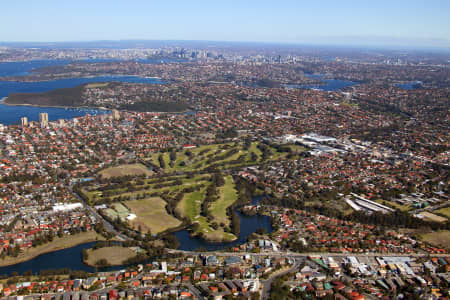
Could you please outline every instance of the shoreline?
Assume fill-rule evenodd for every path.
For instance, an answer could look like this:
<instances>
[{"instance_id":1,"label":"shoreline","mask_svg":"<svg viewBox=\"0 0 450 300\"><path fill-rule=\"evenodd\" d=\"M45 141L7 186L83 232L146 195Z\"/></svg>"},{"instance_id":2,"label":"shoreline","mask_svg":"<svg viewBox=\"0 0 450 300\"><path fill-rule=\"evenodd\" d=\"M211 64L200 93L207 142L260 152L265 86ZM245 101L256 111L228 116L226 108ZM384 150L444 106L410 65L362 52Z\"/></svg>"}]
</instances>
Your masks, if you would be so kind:
<instances>
[{"instance_id":1,"label":"shoreline","mask_svg":"<svg viewBox=\"0 0 450 300\"><path fill-rule=\"evenodd\" d=\"M36 253L31 255L27 255L28 250L33 249L37 248L31 248L27 250L27 252L21 253L25 255L21 257L20 256L16 257L7 256L4 260L0 259L0 268L4 267L8 267L12 266L32 260L44 254L45 254L75 247L80 245L97 241L103 239L102 235L97 234L96 238L92 237L88 237L82 240L72 244L50 247L49 249L41 251L37 251ZM70 239L77 236L69 236L71 235L56 239L52 242L40 246L43 247L48 246L52 243L62 239L68 238Z\"/></svg>"},{"instance_id":2,"label":"shoreline","mask_svg":"<svg viewBox=\"0 0 450 300\"><path fill-rule=\"evenodd\" d=\"M85 260L86 259L82 258L82 263L88 266L95 268L111 267L126 266L124 265L122 260L120 263L113 263L109 262L107 257L103 257L101 254L100 256L95 258L98 260L99 259L105 259L108 261L108 265L104 266L99 266L94 263L96 262L89 262L89 257ZM88 250L88 256L93 255L93 253L92 252L103 249L110 250L116 250L113 248L119 248L128 249L132 251L129 247L124 247L116 245L112 246L109 246L100 248L93 250L92 248ZM138 253L133 253L133 255L128 257L125 257L125 260L131 258L133 258Z\"/></svg>"},{"instance_id":3,"label":"shoreline","mask_svg":"<svg viewBox=\"0 0 450 300\"><path fill-rule=\"evenodd\" d=\"M4 97L0 99L0 105L2 104L6 106L16 106L31 107L52 108L73 109L78 109L76 108L83 109L101 110L104 111L111 111L116 108L112 108L99 107L91 106L65 106L49 105L27 104L14 104L4 102L6 101L8 97ZM168 112L150 111L144 112L147 113L162 113L179 114L183 114L187 112L192 111L194 111L190 109L186 109L186 110L175 112ZM136 112L138 111L123 110L117 109L117 110L125 112Z\"/></svg>"},{"instance_id":4,"label":"shoreline","mask_svg":"<svg viewBox=\"0 0 450 300\"><path fill-rule=\"evenodd\" d=\"M160 80L162 85L163 84L167 82L163 79L159 77L146 76L142 75L133 75L113 74L100 74L96 75L92 75L82 76L70 77L72 76L59 77L48 79L47 78L39 80L39 79L24 80L20 80L20 79L25 77L26 79L26 76L18 76L16 77L12 76L0 77L0 81L7 82L11 82L32 83L47 82L60 80L81 79L85 79L99 77L133 77L145 79L151 79ZM36 76L40 76L38 75L33 75ZM108 81L111 82L115 82L113 81Z\"/></svg>"},{"instance_id":5,"label":"shoreline","mask_svg":"<svg viewBox=\"0 0 450 300\"><path fill-rule=\"evenodd\" d=\"M4 97L0 99L0 104L2 104L8 106L16 106L35 107L54 108L74 109L80 108L87 109L102 110L111 111L112 109L107 108L103 107L99 107L81 106L66 106L48 105L28 104L14 104L4 102L6 101L8 97Z\"/></svg>"}]
</instances>

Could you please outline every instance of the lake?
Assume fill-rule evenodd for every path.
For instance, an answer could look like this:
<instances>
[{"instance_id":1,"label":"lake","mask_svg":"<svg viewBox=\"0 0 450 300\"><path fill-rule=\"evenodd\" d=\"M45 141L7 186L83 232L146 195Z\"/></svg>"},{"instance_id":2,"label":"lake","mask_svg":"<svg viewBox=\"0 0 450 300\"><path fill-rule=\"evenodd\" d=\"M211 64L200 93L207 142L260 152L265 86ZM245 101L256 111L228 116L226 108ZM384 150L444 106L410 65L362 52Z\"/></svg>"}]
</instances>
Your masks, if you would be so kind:
<instances>
[{"instance_id":1,"label":"lake","mask_svg":"<svg viewBox=\"0 0 450 300\"><path fill-rule=\"evenodd\" d=\"M91 242L65 249L43 254L31 260L14 265L4 267L0 267L0 274L5 274L9 275L13 272L17 272L21 274L26 271L31 271L36 275L40 270L68 268L72 270L81 270L90 272L94 272L95 268L83 264L82 259L82 250L91 248L96 242ZM246 242L248 237L259 228L264 228L268 233L272 232L272 228L269 216L256 215L254 216L246 216L237 211L240 218L240 234L239 239L233 242L225 243L209 243L201 239L190 237L188 232L184 229L173 234L178 238L180 245L179 249L188 251L200 249L201 248L209 251L226 249ZM114 266L116 267L99 268L98 271L120 270L125 266ZM254 204L259 203L262 197L253 197L252 202Z\"/></svg>"},{"instance_id":2,"label":"lake","mask_svg":"<svg viewBox=\"0 0 450 300\"><path fill-rule=\"evenodd\" d=\"M20 274L31 270L34 274L38 274L40 270L55 269L69 268L73 270L81 270L90 272L94 272L96 268L83 264L81 254L83 249L89 249L97 242L90 242L69 248L44 254L28 261L13 265L4 267L0 267L0 274L4 274L8 275L15 271Z\"/></svg>"},{"instance_id":3,"label":"lake","mask_svg":"<svg viewBox=\"0 0 450 300\"><path fill-rule=\"evenodd\" d=\"M191 251L201 249L212 251L224 249L245 243L250 235L256 231L256 229L261 228L265 229L267 233L271 233L273 230L270 221L270 217L263 215L247 216L241 213L236 209L237 214L240 218L240 233L239 237L236 241L224 243L211 243L199 238L193 237L190 236L188 230L182 230L174 233L180 244L179 249L182 250ZM252 197L252 204L256 205L260 203L262 196Z\"/></svg>"}]
</instances>

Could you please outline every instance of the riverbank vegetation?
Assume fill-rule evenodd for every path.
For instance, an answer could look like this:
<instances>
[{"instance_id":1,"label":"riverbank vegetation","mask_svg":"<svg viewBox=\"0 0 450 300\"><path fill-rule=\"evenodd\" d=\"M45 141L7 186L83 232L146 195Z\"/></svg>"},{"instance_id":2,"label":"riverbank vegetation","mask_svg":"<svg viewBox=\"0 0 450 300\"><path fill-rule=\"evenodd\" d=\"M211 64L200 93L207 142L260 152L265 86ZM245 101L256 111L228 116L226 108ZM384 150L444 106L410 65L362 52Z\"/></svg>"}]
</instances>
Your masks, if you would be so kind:
<instances>
[{"instance_id":1,"label":"riverbank vegetation","mask_svg":"<svg viewBox=\"0 0 450 300\"><path fill-rule=\"evenodd\" d=\"M236 204L242 205L250 201L248 188L236 177L232 176L233 171L248 166L256 165L282 159L292 159L292 149L263 142L253 142L247 139L242 142L233 142L198 146L193 145L182 149L170 149L164 152L155 153L146 158L138 160L146 167L153 170L154 175L124 171L129 164L105 169L100 172L96 181L86 183L77 189L85 200L92 205L106 204L106 209L100 210L118 229L126 234L159 234L163 236L177 228L187 227L192 235L215 242L236 240L239 235L239 218L235 213ZM126 218L132 214L137 216L133 219ZM296 153L302 150L295 148ZM235 186L239 181L239 187Z\"/></svg>"},{"instance_id":2,"label":"riverbank vegetation","mask_svg":"<svg viewBox=\"0 0 450 300\"><path fill-rule=\"evenodd\" d=\"M118 246L111 246L109 247L104 247L96 249L90 249L85 252L87 254L83 254L83 262L88 265L95 267L116 266L121 265L131 258L136 256L136 251L129 248Z\"/></svg>"},{"instance_id":3,"label":"riverbank vegetation","mask_svg":"<svg viewBox=\"0 0 450 300\"><path fill-rule=\"evenodd\" d=\"M71 88L63 88L41 93L11 93L8 97L3 103L10 105L24 105L47 106L63 106L72 107L83 106L82 96L84 88L84 86L78 86Z\"/></svg>"},{"instance_id":4,"label":"riverbank vegetation","mask_svg":"<svg viewBox=\"0 0 450 300\"><path fill-rule=\"evenodd\" d=\"M116 87L123 83L94 83L84 84L70 88L62 88L40 93L11 93L3 104L12 105L23 105L61 107L87 107L115 109L140 112L182 112L188 110L189 106L185 103L176 101L156 101L143 95L134 98L139 101L127 101L123 102L121 98L113 103L108 103L89 101L88 99L92 100L90 94L92 90L105 90L111 87ZM95 98L101 98L97 93Z\"/></svg>"},{"instance_id":5,"label":"riverbank vegetation","mask_svg":"<svg viewBox=\"0 0 450 300\"><path fill-rule=\"evenodd\" d=\"M94 231L88 231L72 235L65 236L61 237L55 236L51 243L48 243L38 246L27 249L18 253L17 257L9 256L3 256L0 260L0 267L17 264L26 261L30 260L42 254L73 247L77 245L104 239L105 238Z\"/></svg>"}]
</instances>

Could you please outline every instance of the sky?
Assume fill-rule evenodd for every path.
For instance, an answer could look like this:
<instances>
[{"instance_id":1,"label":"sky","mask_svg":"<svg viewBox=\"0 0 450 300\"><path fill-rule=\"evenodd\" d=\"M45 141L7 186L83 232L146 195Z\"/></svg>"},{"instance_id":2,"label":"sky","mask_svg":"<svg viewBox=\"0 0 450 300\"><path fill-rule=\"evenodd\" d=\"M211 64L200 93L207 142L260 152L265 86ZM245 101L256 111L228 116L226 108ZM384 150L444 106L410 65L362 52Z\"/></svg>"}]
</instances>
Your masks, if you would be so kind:
<instances>
[{"instance_id":1,"label":"sky","mask_svg":"<svg viewBox=\"0 0 450 300\"><path fill-rule=\"evenodd\" d=\"M8 1L4 0L0 7L0 41L5 42L27 41L38 42L114 40L193 40L267 42L300 44L413 46L450 48L450 0L356 0L352 1L344 0L221 0L172 0L168 1L138 0L23 0Z\"/></svg>"}]
</instances>

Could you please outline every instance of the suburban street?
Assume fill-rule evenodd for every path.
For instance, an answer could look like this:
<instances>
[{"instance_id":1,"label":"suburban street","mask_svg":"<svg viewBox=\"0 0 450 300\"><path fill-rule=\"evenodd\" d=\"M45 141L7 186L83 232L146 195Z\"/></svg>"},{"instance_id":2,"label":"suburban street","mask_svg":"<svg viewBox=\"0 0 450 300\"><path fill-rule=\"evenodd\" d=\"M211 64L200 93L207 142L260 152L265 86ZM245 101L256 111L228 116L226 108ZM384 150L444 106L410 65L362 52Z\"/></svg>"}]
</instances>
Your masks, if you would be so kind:
<instances>
[{"instance_id":1,"label":"suburban street","mask_svg":"<svg viewBox=\"0 0 450 300\"><path fill-rule=\"evenodd\" d=\"M301 259L294 259L294 264L289 268L288 269L277 272L276 272L270 276L269 277L268 279L264 280L261 281L262 286L261 293L261 299L265 300L269 298L270 294L270 290L272 283L277 277L285 275L298 269L301 263Z\"/></svg>"}]
</instances>

